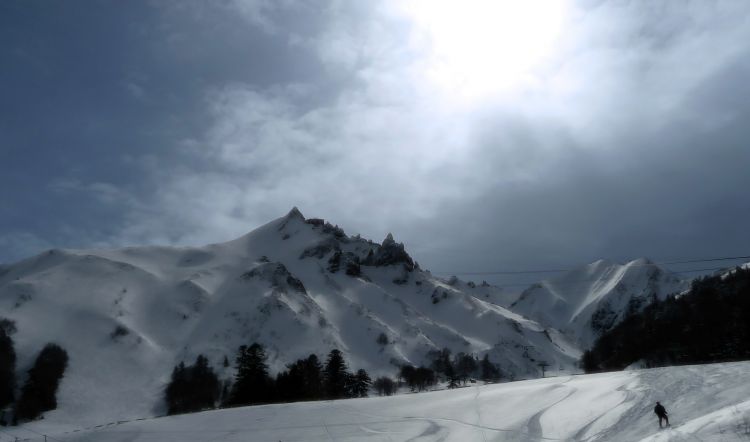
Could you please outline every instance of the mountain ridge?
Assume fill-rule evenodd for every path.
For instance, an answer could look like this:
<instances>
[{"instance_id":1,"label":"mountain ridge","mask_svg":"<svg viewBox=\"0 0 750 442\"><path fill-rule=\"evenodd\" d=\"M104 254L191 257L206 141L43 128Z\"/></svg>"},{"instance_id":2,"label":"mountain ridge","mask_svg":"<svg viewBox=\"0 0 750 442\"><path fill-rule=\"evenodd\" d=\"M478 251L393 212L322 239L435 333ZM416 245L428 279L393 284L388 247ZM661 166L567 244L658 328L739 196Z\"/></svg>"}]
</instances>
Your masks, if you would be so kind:
<instances>
[{"instance_id":1,"label":"mountain ridge","mask_svg":"<svg viewBox=\"0 0 750 442\"><path fill-rule=\"evenodd\" d=\"M0 277L0 315L16 322L19 333L14 337L19 358L18 371L23 372L44 342L55 341L67 349L72 359L59 393L59 409L49 413L51 418L81 420L92 423L121 418L146 416L163 411L162 390L174 364L205 354L222 379L231 378L234 369L221 366L225 357L233 359L237 346L257 341L266 346L272 372L311 352L322 356L335 347L343 351L352 369L364 368L375 375L396 373L396 365L428 363L428 352L446 347L456 352L490 356L508 374L523 377L538 377L540 360L571 371L581 352L558 332L487 301L497 288L442 280L421 269L390 233L380 244L354 236L347 236L341 228L316 218L307 219L294 207L289 213L231 241L199 247L148 246L98 250L51 250L8 266ZM378 344L380 333L386 336L387 344Z\"/></svg>"},{"instance_id":2,"label":"mountain ridge","mask_svg":"<svg viewBox=\"0 0 750 442\"><path fill-rule=\"evenodd\" d=\"M601 259L533 285L526 289L510 307L514 311L536 320L545 325L562 331L584 348L589 348L600 334L610 329L630 313L638 311L655 299L663 299L667 296L681 292L689 287L688 281L680 278L646 258L639 258L623 264Z\"/></svg>"}]
</instances>

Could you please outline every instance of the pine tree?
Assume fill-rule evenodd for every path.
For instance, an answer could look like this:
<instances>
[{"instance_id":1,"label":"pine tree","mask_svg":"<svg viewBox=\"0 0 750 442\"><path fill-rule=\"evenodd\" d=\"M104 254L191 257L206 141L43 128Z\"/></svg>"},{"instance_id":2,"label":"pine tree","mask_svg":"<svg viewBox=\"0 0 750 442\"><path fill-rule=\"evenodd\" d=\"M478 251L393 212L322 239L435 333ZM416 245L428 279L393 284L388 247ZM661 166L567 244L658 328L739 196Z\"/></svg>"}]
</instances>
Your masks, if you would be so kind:
<instances>
[{"instance_id":1,"label":"pine tree","mask_svg":"<svg viewBox=\"0 0 750 442\"><path fill-rule=\"evenodd\" d=\"M0 328L0 409L3 409L13 402L16 383L15 371L16 355L14 348L13 341L9 333L5 332L5 328Z\"/></svg>"},{"instance_id":2,"label":"pine tree","mask_svg":"<svg viewBox=\"0 0 750 442\"><path fill-rule=\"evenodd\" d=\"M453 365L450 360L444 361L445 375L449 383L447 388L457 388L459 385L459 378L455 370Z\"/></svg>"},{"instance_id":3,"label":"pine tree","mask_svg":"<svg viewBox=\"0 0 750 442\"><path fill-rule=\"evenodd\" d=\"M249 347L244 345L239 348L236 360L237 368L235 379L229 400L228 405L244 405L262 403L268 403L272 398L272 380L268 374L267 358L264 347L258 343L254 343Z\"/></svg>"},{"instance_id":4,"label":"pine tree","mask_svg":"<svg viewBox=\"0 0 750 442\"><path fill-rule=\"evenodd\" d=\"M274 397L276 401L283 402L291 402L299 399L299 379L292 376L289 370L278 372L275 381L275 386Z\"/></svg>"},{"instance_id":5,"label":"pine tree","mask_svg":"<svg viewBox=\"0 0 750 442\"><path fill-rule=\"evenodd\" d=\"M347 397L348 394L347 387L349 375L342 353L338 350L334 348L329 354L323 373L325 393L327 398L334 399Z\"/></svg>"},{"instance_id":6,"label":"pine tree","mask_svg":"<svg viewBox=\"0 0 750 442\"><path fill-rule=\"evenodd\" d=\"M465 385L471 374L477 370L477 363L475 359L470 355L463 353L457 353L455 361L455 368L457 377L462 380Z\"/></svg>"},{"instance_id":7,"label":"pine tree","mask_svg":"<svg viewBox=\"0 0 750 442\"><path fill-rule=\"evenodd\" d=\"M221 391L219 399L219 403L221 404L225 404L229 402L230 394L232 383L230 379L225 379L221 384Z\"/></svg>"},{"instance_id":8,"label":"pine tree","mask_svg":"<svg viewBox=\"0 0 750 442\"><path fill-rule=\"evenodd\" d=\"M182 361L174 368L170 382L166 389L165 396L169 414L192 412L214 407L219 396L220 386L218 378L213 370L208 364L208 359L200 354L193 365L186 367Z\"/></svg>"},{"instance_id":9,"label":"pine tree","mask_svg":"<svg viewBox=\"0 0 750 442\"><path fill-rule=\"evenodd\" d=\"M352 391L352 397L368 397L368 392L372 383L371 379L368 374L364 369L359 369L354 376L354 383Z\"/></svg>"},{"instance_id":10,"label":"pine tree","mask_svg":"<svg viewBox=\"0 0 750 442\"><path fill-rule=\"evenodd\" d=\"M356 386L356 375L350 372L346 372L345 379L344 396L342 396L346 398L350 398L357 397L355 392Z\"/></svg>"},{"instance_id":11,"label":"pine tree","mask_svg":"<svg viewBox=\"0 0 750 442\"><path fill-rule=\"evenodd\" d=\"M413 365L407 364L400 367L399 373L399 379L403 380L404 383L409 387L411 391L416 391L416 369Z\"/></svg>"},{"instance_id":12,"label":"pine tree","mask_svg":"<svg viewBox=\"0 0 750 442\"><path fill-rule=\"evenodd\" d=\"M416 369L415 375L417 391L424 391L429 387L435 385L437 381L435 373L432 369L422 366L421 366Z\"/></svg>"},{"instance_id":13,"label":"pine tree","mask_svg":"<svg viewBox=\"0 0 750 442\"><path fill-rule=\"evenodd\" d=\"M165 391L165 400L167 404L167 413L170 414L180 413L188 409L185 398L187 388L187 381L186 368L183 361L173 368L170 381Z\"/></svg>"},{"instance_id":14,"label":"pine tree","mask_svg":"<svg viewBox=\"0 0 750 442\"><path fill-rule=\"evenodd\" d=\"M432 359L432 369L436 372L445 375L448 368L451 364L451 352L449 348L444 348L441 350L436 350L432 351L428 354Z\"/></svg>"},{"instance_id":15,"label":"pine tree","mask_svg":"<svg viewBox=\"0 0 750 442\"><path fill-rule=\"evenodd\" d=\"M501 374L499 368L489 360L488 353L483 358L480 363L481 379L486 382L494 382L500 379Z\"/></svg>"},{"instance_id":16,"label":"pine tree","mask_svg":"<svg viewBox=\"0 0 750 442\"><path fill-rule=\"evenodd\" d=\"M323 367L316 355L312 354L303 362L302 367L303 377L304 381L303 385L302 398L307 400L320 399L324 396L323 381L323 375L322 371Z\"/></svg>"},{"instance_id":17,"label":"pine tree","mask_svg":"<svg viewBox=\"0 0 750 442\"><path fill-rule=\"evenodd\" d=\"M195 408L199 409L214 408L220 392L220 383L217 376L212 368L208 365L208 360L204 355L199 355L196 360L190 371L190 375L192 387L192 392Z\"/></svg>"},{"instance_id":18,"label":"pine tree","mask_svg":"<svg viewBox=\"0 0 750 442\"><path fill-rule=\"evenodd\" d=\"M42 412L56 409L57 405L56 398L57 389L68 363L68 356L66 351L56 344L47 344L38 356L33 366L28 373L28 378L22 389L20 398L16 406L16 418L20 420L31 420L39 416Z\"/></svg>"},{"instance_id":19,"label":"pine tree","mask_svg":"<svg viewBox=\"0 0 750 442\"><path fill-rule=\"evenodd\" d=\"M391 378L385 377L378 377L373 383L373 388L377 391L380 396L389 396L393 394L396 390L396 384Z\"/></svg>"},{"instance_id":20,"label":"pine tree","mask_svg":"<svg viewBox=\"0 0 750 442\"><path fill-rule=\"evenodd\" d=\"M291 364L287 365L287 370L279 373L276 379L276 391L277 399L283 401L314 400L322 398L322 383L321 366L316 355L312 354L307 358L298 360Z\"/></svg>"}]
</instances>

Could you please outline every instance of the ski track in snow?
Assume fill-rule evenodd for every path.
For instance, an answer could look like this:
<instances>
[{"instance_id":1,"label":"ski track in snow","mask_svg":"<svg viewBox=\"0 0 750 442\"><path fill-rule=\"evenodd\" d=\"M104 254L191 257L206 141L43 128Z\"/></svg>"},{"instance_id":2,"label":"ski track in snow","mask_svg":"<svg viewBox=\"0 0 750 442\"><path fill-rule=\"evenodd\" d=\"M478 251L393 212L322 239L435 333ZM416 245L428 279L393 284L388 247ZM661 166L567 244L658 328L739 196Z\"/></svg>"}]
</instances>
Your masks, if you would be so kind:
<instances>
[{"instance_id":1,"label":"ski track in snow","mask_svg":"<svg viewBox=\"0 0 750 442\"><path fill-rule=\"evenodd\" d=\"M544 408L532 416L526 425L529 436L541 439L545 439L543 436L543 429L540 421L542 416L551 408L569 398L578 391L576 388L572 388L572 390L564 397L549 406ZM573 379L572 375L568 380L554 386L556 388L566 387L564 386Z\"/></svg>"},{"instance_id":2,"label":"ski track in snow","mask_svg":"<svg viewBox=\"0 0 750 442\"><path fill-rule=\"evenodd\" d=\"M741 425L750 421L750 362L668 368L543 379L414 394L403 394L391 397L284 404L230 409L112 424L89 430L70 433L54 432L54 423L42 421L16 428L8 427L0 431L0 441L11 441L16 435L22 440L42 441L41 433L51 434L50 441L73 442L173 442L324 441L328 442L359 441L417 442L432 441L523 441L575 441L586 442L609 441L747 441L750 435ZM660 431L652 408L656 400L663 401L673 420L673 427Z\"/></svg>"}]
</instances>

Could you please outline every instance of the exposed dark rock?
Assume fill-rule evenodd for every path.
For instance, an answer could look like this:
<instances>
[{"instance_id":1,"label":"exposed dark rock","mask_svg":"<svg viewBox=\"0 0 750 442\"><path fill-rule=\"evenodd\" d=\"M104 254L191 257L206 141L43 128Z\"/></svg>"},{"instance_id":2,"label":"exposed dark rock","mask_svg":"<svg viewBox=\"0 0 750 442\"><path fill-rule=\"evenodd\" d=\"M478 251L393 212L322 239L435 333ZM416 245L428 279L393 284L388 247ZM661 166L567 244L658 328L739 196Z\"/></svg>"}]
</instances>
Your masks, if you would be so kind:
<instances>
[{"instance_id":1,"label":"exposed dark rock","mask_svg":"<svg viewBox=\"0 0 750 442\"><path fill-rule=\"evenodd\" d=\"M437 304L440 301L439 292L437 288L435 288L432 293L431 295L431 299L433 304Z\"/></svg>"},{"instance_id":2,"label":"exposed dark rock","mask_svg":"<svg viewBox=\"0 0 750 442\"><path fill-rule=\"evenodd\" d=\"M300 219L304 221L306 219L303 215L295 205L285 217L289 219L294 218Z\"/></svg>"},{"instance_id":3,"label":"exposed dark rock","mask_svg":"<svg viewBox=\"0 0 750 442\"><path fill-rule=\"evenodd\" d=\"M122 337L126 336L130 334L130 331L125 327L121 325L117 325L114 330L110 333L110 338L113 340L117 340Z\"/></svg>"},{"instance_id":4,"label":"exposed dark rock","mask_svg":"<svg viewBox=\"0 0 750 442\"><path fill-rule=\"evenodd\" d=\"M20 293L18 296L14 305L14 308L18 308L20 307L27 302L31 300L32 300L32 296L30 294L26 293Z\"/></svg>"},{"instance_id":5,"label":"exposed dark rock","mask_svg":"<svg viewBox=\"0 0 750 442\"><path fill-rule=\"evenodd\" d=\"M510 306L511 308L516 306L520 302L526 300L528 297L533 295L536 289L537 290L543 288L543 285L539 283L534 283L528 288L523 291L517 300L513 302Z\"/></svg>"},{"instance_id":6,"label":"exposed dark rock","mask_svg":"<svg viewBox=\"0 0 750 442\"><path fill-rule=\"evenodd\" d=\"M290 274L288 274L286 278L286 281L289 287L290 287L298 292L302 293L306 293L306 290L303 284L299 279L295 277Z\"/></svg>"},{"instance_id":7,"label":"exposed dark rock","mask_svg":"<svg viewBox=\"0 0 750 442\"><path fill-rule=\"evenodd\" d=\"M339 239L348 243L348 239L345 234L344 230L337 225L333 225L319 218L311 218L305 221L306 223L312 225L316 229L320 228L320 231L325 234L330 234Z\"/></svg>"},{"instance_id":8,"label":"exposed dark rock","mask_svg":"<svg viewBox=\"0 0 750 442\"><path fill-rule=\"evenodd\" d=\"M359 257L350 252L342 252L339 250L330 257L328 269L330 273L337 273L342 267L345 269L345 273L350 276L360 276L361 274L360 262Z\"/></svg>"},{"instance_id":9,"label":"exposed dark rock","mask_svg":"<svg viewBox=\"0 0 750 442\"><path fill-rule=\"evenodd\" d=\"M305 219L301 212L296 208L298 207L293 207L291 211L283 218L278 228L279 232L280 231L284 230L291 221L296 220L305 221Z\"/></svg>"},{"instance_id":10,"label":"exposed dark rock","mask_svg":"<svg viewBox=\"0 0 750 442\"><path fill-rule=\"evenodd\" d=\"M344 230L337 225L333 225L329 223L325 223L323 226L323 232L329 234L330 234L337 238L342 239L346 238L346 236Z\"/></svg>"},{"instance_id":11,"label":"exposed dark rock","mask_svg":"<svg viewBox=\"0 0 750 442\"><path fill-rule=\"evenodd\" d=\"M340 252L340 244L336 239L332 238L327 238L312 246L305 249L300 256L299 259L303 259L305 258L312 257L320 259L332 252Z\"/></svg>"},{"instance_id":12,"label":"exposed dark rock","mask_svg":"<svg viewBox=\"0 0 750 442\"><path fill-rule=\"evenodd\" d=\"M357 277L361 276L361 269L360 265L356 256L353 257L357 260L355 262L354 260L346 262L346 268L345 273L350 276Z\"/></svg>"},{"instance_id":13,"label":"exposed dark rock","mask_svg":"<svg viewBox=\"0 0 750 442\"><path fill-rule=\"evenodd\" d=\"M389 233L380 247L376 248L374 252L371 249L366 258L362 261L362 265L373 266L377 267L403 263L405 268L409 271L415 270L414 263L412 259L405 250L403 244L395 242L392 235Z\"/></svg>"},{"instance_id":14,"label":"exposed dark rock","mask_svg":"<svg viewBox=\"0 0 750 442\"><path fill-rule=\"evenodd\" d=\"M282 263L274 262L262 264L247 272L241 275L242 279L247 280L257 278L263 279L269 281L274 288L282 289L289 288L301 293L307 293L305 288L302 282L291 274Z\"/></svg>"},{"instance_id":15,"label":"exposed dark rock","mask_svg":"<svg viewBox=\"0 0 750 442\"><path fill-rule=\"evenodd\" d=\"M378 335L376 341L379 345L384 346L388 344L389 342L389 340L386 334L382 332Z\"/></svg>"},{"instance_id":16,"label":"exposed dark rock","mask_svg":"<svg viewBox=\"0 0 750 442\"><path fill-rule=\"evenodd\" d=\"M331 273L335 273L339 271L340 269L341 263L342 253L340 250L335 253L329 259L328 264L328 271Z\"/></svg>"}]
</instances>

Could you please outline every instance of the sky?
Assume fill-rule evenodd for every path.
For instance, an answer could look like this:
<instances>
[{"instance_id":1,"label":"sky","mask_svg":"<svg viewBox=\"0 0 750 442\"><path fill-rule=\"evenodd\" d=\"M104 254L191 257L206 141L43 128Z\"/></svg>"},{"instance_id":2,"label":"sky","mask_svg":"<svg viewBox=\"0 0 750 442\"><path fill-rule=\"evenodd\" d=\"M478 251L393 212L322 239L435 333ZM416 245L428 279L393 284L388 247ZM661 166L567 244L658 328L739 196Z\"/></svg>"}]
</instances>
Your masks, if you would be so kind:
<instances>
[{"instance_id":1,"label":"sky","mask_svg":"<svg viewBox=\"0 0 750 442\"><path fill-rule=\"evenodd\" d=\"M318 217L378 241L391 231L423 267L445 273L570 267L602 258L623 261L646 256L656 261L750 255L750 124L750 1L500 0L345 0L99 1L56 2L11 0L0 3L0 262L12 262L53 247L84 248L150 244L199 245L233 239L297 207L308 217Z\"/></svg>"}]
</instances>

